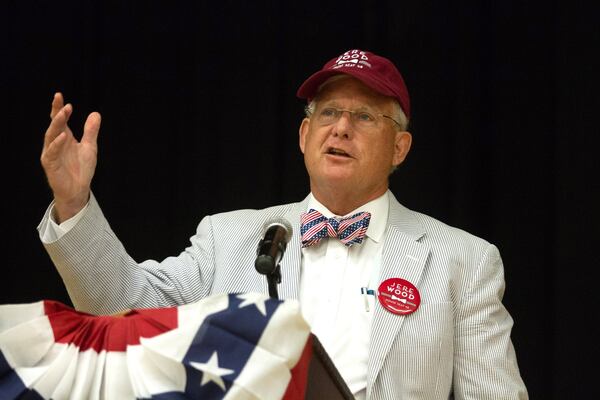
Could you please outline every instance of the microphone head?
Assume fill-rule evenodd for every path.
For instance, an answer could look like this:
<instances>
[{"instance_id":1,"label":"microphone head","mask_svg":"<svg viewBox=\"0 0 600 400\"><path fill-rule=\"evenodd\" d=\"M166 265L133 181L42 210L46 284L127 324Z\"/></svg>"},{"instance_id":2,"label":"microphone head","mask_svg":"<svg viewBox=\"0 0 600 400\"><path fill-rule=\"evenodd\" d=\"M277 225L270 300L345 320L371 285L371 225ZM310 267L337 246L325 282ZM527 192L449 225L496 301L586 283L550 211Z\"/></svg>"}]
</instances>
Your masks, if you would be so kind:
<instances>
[{"instance_id":1,"label":"microphone head","mask_svg":"<svg viewBox=\"0 0 600 400\"><path fill-rule=\"evenodd\" d=\"M290 222L283 218L274 218L267 221L263 226L263 237L268 230L272 227L277 226L282 227L285 232L285 243L289 242L293 234L293 230L292 226Z\"/></svg>"}]
</instances>

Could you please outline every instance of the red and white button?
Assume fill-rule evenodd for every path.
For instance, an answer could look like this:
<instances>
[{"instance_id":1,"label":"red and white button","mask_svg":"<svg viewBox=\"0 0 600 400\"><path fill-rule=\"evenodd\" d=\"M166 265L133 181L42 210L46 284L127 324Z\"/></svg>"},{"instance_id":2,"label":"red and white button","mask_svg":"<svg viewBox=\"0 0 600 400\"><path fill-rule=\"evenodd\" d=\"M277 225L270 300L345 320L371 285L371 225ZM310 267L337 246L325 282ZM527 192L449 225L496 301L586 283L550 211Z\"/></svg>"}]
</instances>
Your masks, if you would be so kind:
<instances>
[{"instance_id":1,"label":"red and white button","mask_svg":"<svg viewBox=\"0 0 600 400\"><path fill-rule=\"evenodd\" d=\"M406 280L399 278L390 278L381 283L378 290L378 300L385 309L395 314L402 315L411 314L417 310L421 302L420 295L416 287L411 283Z\"/></svg>"}]
</instances>

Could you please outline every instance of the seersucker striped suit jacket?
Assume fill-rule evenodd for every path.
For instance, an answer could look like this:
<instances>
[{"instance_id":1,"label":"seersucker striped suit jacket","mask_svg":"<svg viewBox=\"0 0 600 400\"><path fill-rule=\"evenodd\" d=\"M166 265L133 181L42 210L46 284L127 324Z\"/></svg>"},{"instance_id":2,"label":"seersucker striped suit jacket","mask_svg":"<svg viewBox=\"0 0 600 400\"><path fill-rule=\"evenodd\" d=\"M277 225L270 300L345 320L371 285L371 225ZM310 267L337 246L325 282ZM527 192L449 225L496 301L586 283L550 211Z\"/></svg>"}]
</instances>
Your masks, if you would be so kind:
<instances>
[{"instance_id":1,"label":"seersucker striped suit jacket","mask_svg":"<svg viewBox=\"0 0 600 400\"><path fill-rule=\"evenodd\" d=\"M390 192L389 216L379 281L394 277L406 279L416 285L421 295L421 304L416 313L398 317L377 306L373 318L368 368L367 399L528 399L527 392L519 372L510 334L513 322L501 301L504 290L503 265L496 247L479 238L403 207ZM264 222L275 217L284 217L293 224L294 235L281 262L282 276L279 292L281 298L299 298L301 251L299 235L300 215L306 210L307 200L260 210L240 210L204 217L190 241L191 245L178 255L159 262L151 260L138 263L130 257L111 229L93 195L87 211L77 225L57 241L45 245L65 284L75 307L80 310L98 314L113 313L124 309L175 305L194 302L209 295L226 292L268 291L266 280L253 269L257 243ZM42 232L48 221L48 211L38 228Z\"/></svg>"}]
</instances>

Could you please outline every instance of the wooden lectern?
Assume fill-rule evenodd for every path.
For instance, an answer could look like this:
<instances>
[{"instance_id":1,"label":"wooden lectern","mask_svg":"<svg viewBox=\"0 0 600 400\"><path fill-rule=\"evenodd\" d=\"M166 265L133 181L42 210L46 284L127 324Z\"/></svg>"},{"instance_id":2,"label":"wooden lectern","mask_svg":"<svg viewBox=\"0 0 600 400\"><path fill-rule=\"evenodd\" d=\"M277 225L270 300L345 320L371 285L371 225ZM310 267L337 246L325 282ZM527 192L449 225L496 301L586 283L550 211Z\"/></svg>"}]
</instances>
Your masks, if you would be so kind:
<instances>
[{"instance_id":1,"label":"wooden lectern","mask_svg":"<svg viewBox=\"0 0 600 400\"><path fill-rule=\"evenodd\" d=\"M331 400L354 400L354 397L333 363L316 336L311 333L313 356L309 366L305 400L320 400L324 399Z\"/></svg>"}]
</instances>

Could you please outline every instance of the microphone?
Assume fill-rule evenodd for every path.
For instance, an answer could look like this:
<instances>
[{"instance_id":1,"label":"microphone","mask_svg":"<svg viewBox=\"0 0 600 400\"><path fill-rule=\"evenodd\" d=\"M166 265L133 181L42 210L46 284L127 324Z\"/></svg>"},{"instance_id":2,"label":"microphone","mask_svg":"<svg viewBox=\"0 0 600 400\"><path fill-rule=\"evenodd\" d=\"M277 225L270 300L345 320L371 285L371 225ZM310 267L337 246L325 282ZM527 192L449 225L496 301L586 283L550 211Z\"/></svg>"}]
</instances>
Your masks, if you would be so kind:
<instances>
[{"instance_id":1,"label":"microphone","mask_svg":"<svg viewBox=\"0 0 600 400\"><path fill-rule=\"evenodd\" d=\"M291 224L286 220L282 218L277 218L267 221L263 227L263 237L258 244L257 253L257 257L255 261L255 268L259 273L267 275L274 273L285 252L287 244L291 238L293 230Z\"/></svg>"}]
</instances>

